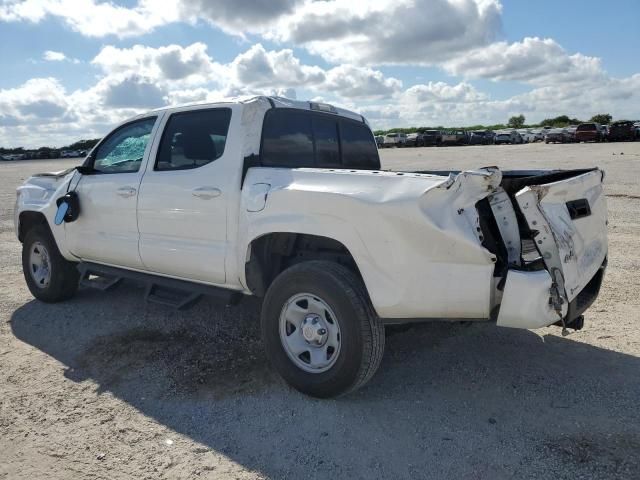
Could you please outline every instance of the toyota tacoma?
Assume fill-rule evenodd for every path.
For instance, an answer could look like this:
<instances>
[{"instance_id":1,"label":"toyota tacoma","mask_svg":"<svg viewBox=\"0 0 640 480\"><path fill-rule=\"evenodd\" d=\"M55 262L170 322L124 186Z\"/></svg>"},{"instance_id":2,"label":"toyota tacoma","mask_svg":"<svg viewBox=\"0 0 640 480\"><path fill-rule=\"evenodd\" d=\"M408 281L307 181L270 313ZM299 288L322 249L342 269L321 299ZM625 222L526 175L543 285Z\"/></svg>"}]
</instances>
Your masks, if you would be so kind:
<instances>
[{"instance_id":1,"label":"toyota tacoma","mask_svg":"<svg viewBox=\"0 0 640 480\"><path fill-rule=\"evenodd\" d=\"M238 101L159 109L130 119L104 137L80 166L62 172L34 175L16 190L15 228L22 247L23 275L32 294L44 303L71 299L82 284L106 290L125 278L144 283L148 300L184 309L203 295L214 295L233 302L248 294L262 298L261 329L267 357L282 377L295 388L314 397L330 397L350 392L366 383L378 368L384 349L386 325L429 320L491 321L501 327L532 329L556 324L566 328L582 328L582 314L597 297L607 260L607 214L601 169L507 171L492 166L471 171L382 171L374 136L363 116L326 104L259 96Z\"/></svg>"}]
</instances>

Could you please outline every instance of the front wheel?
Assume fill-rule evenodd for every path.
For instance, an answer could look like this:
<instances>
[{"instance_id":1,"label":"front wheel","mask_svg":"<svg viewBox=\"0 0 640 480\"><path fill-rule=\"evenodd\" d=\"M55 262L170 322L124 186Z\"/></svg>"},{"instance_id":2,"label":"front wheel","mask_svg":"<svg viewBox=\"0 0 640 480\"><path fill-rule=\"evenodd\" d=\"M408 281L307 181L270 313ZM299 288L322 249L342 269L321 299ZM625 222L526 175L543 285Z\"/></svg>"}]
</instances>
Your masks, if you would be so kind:
<instances>
[{"instance_id":1,"label":"front wheel","mask_svg":"<svg viewBox=\"0 0 640 480\"><path fill-rule=\"evenodd\" d=\"M70 298L76 293L79 281L79 273L74 263L67 261L60 253L53 237L48 228L41 226L36 226L27 233L23 242L22 255L23 272L27 285L33 296L39 300L49 303L59 302Z\"/></svg>"},{"instance_id":2,"label":"front wheel","mask_svg":"<svg viewBox=\"0 0 640 480\"><path fill-rule=\"evenodd\" d=\"M383 324L373 310L362 282L353 272L336 263L327 261L309 261L292 266L280 274L270 286L264 300L261 317L262 335L267 357L277 371L288 383L301 392L311 396L323 398L333 397L353 391L365 384L377 370L383 354L385 337Z\"/></svg>"}]
</instances>

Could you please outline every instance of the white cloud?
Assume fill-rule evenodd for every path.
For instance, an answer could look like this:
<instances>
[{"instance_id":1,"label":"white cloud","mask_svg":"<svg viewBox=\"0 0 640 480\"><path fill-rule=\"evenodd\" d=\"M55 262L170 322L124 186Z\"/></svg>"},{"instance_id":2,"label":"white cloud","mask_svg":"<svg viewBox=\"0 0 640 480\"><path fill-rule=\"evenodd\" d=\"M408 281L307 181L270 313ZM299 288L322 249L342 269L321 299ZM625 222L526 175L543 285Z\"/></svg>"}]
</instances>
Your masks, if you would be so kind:
<instances>
[{"instance_id":1,"label":"white cloud","mask_svg":"<svg viewBox=\"0 0 640 480\"><path fill-rule=\"evenodd\" d=\"M257 44L238 56L230 63L230 68L235 81L240 85L262 87L289 87L301 85L312 86L321 83L325 80L325 72L320 67L304 65L293 54L292 50L287 49L278 51L266 51L261 44Z\"/></svg>"},{"instance_id":2,"label":"white cloud","mask_svg":"<svg viewBox=\"0 0 640 480\"><path fill-rule=\"evenodd\" d=\"M147 33L162 25L180 20L178 9L178 2L174 0L140 0L134 8L121 7L111 2L102 2L91 0L4 0L0 7L0 21L26 21L38 23L48 16L60 18L72 29L88 37L103 37L109 35L114 35L120 37L128 37Z\"/></svg>"},{"instance_id":3,"label":"white cloud","mask_svg":"<svg viewBox=\"0 0 640 480\"><path fill-rule=\"evenodd\" d=\"M91 62L108 75L126 73L135 74L161 82L186 83L205 83L220 73L220 66L214 62L207 52L207 45L198 42L183 48L177 45L172 45L156 48L139 45L126 49L122 49L111 46L105 46Z\"/></svg>"},{"instance_id":4,"label":"white cloud","mask_svg":"<svg viewBox=\"0 0 640 480\"><path fill-rule=\"evenodd\" d=\"M403 63L430 64L450 58L454 54L489 43L500 30L501 6L498 0L372 0L365 3L351 0L193 0L139 0L133 7L124 7L110 2L94 0L2 0L0 7L0 21L26 21L37 23L49 16L61 19L67 26L85 36L92 37L116 36L121 38L142 35L168 23L204 21L234 35L257 34L280 42L304 46L331 62L339 62L370 65Z\"/></svg>"},{"instance_id":5,"label":"white cloud","mask_svg":"<svg viewBox=\"0 0 640 480\"><path fill-rule=\"evenodd\" d=\"M552 83L557 84L568 82L601 81L606 75L602 68L600 59L579 54L570 55L553 39L542 39L535 37L528 37L519 42L509 44L505 42L497 42L483 48L475 49L455 57L444 63L443 67L449 73L470 78L486 78L496 81L517 81L539 85Z\"/></svg>"},{"instance_id":6,"label":"white cloud","mask_svg":"<svg viewBox=\"0 0 640 480\"><path fill-rule=\"evenodd\" d=\"M63 61L67 58L66 57L64 53L55 51L48 50L43 53L43 59L47 61Z\"/></svg>"},{"instance_id":7,"label":"white cloud","mask_svg":"<svg viewBox=\"0 0 640 480\"><path fill-rule=\"evenodd\" d=\"M155 48L139 45L123 49L112 46L105 46L92 61L107 77L115 75L134 75L147 79L168 90L183 92L170 98L206 98L200 89L206 86L219 90L224 89L233 94L292 92L296 87L308 90L327 91L345 98L371 99L388 96L400 90L403 83L392 77L387 78L378 70L345 64L325 70L317 65L305 65L290 49L276 50L267 50L260 44L255 44L227 64L219 64L208 54L206 45L200 42L184 47L173 45Z\"/></svg>"},{"instance_id":8,"label":"white cloud","mask_svg":"<svg viewBox=\"0 0 640 480\"><path fill-rule=\"evenodd\" d=\"M390 77L385 77L382 72L365 67L358 67L353 65L343 64L327 71L323 89L327 92L338 92L340 96L348 98L381 98L388 97L401 90L402 82L396 78Z\"/></svg>"},{"instance_id":9,"label":"white cloud","mask_svg":"<svg viewBox=\"0 0 640 480\"><path fill-rule=\"evenodd\" d=\"M181 0L178 7L180 17L191 21L204 20L228 33L242 36L246 33L259 33L271 25L284 14L294 11L296 7L304 3L304 0Z\"/></svg>"},{"instance_id":10,"label":"white cloud","mask_svg":"<svg viewBox=\"0 0 640 480\"><path fill-rule=\"evenodd\" d=\"M48 50L43 53L42 59L46 61L57 62L67 61L75 64L80 63L80 60L73 58L68 57L62 52Z\"/></svg>"},{"instance_id":11,"label":"white cloud","mask_svg":"<svg viewBox=\"0 0 640 480\"><path fill-rule=\"evenodd\" d=\"M393 64L413 64L432 65L475 47L488 44L499 33L501 26L501 4L496 0L373 0L364 7L361 3L350 0L330 0L321 2L307 2L288 15L282 16L276 25L266 30L263 35L272 40L306 46L309 51L333 63L341 62L370 65Z\"/></svg>"},{"instance_id":12,"label":"white cloud","mask_svg":"<svg viewBox=\"0 0 640 480\"><path fill-rule=\"evenodd\" d=\"M17 88L0 90L0 123L10 123L14 121L38 123L62 118L69 113L70 106L63 86L55 78L35 78L29 80Z\"/></svg>"}]
</instances>

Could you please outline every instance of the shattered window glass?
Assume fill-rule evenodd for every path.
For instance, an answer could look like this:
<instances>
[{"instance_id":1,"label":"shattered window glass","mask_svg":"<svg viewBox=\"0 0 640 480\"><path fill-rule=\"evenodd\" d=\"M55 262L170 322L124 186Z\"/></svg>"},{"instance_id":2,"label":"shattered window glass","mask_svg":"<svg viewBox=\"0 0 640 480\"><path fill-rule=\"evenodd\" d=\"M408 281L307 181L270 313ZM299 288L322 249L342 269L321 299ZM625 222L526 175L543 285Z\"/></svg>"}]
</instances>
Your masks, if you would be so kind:
<instances>
[{"instance_id":1,"label":"shattered window glass","mask_svg":"<svg viewBox=\"0 0 640 480\"><path fill-rule=\"evenodd\" d=\"M150 117L126 125L115 131L99 146L95 156L93 167L97 171L105 173L121 173L136 172L139 170L150 135L157 117Z\"/></svg>"}]
</instances>

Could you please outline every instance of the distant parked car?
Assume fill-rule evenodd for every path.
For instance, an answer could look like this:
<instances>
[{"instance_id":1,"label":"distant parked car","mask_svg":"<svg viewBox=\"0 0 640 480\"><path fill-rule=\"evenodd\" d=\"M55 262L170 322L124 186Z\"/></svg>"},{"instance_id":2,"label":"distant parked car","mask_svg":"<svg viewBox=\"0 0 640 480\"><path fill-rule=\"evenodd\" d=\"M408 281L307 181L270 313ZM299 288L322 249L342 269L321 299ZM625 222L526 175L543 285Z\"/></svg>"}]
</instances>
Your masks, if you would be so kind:
<instances>
[{"instance_id":1,"label":"distant parked car","mask_svg":"<svg viewBox=\"0 0 640 480\"><path fill-rule=\"evenodd\" d=\"M405 146L420 147L424 146L424 143L423 134L419 133L412 133L407 135L406 139Z\"/></svg>"},{"instance_id":2,"label":"distant parked car","mask_svg":"<svg viewBox=\"0 0 640 480\"><path fill-rule=\"evenodd\" d=\"M75 158L80 157L82 156L79 150L64 150L60 152L60 157L63 158Z\"/></svg>"},{"instance_id":3,"label":"distant parked car","mask_svg":"<svg viewBox=\"0 0 640 480\"><path fill-rule=\"evenodd\" d=\"M635 130L633 122L629 121L616 121L611 124L609 130L608 141L630 141L634 140L635 134Z\"/></svg>"},{"instance_id":4,"label":"distant parked car","mask_svg":"<svg viewBox=\"0 0 640 480\"><path fill-rule=\"evenodd\" d=\"M471 131L469 138L469 144L474 145L488 145L493 144L493 137L494 137L493 133L489 131L480 130L478 131Z\"/></svg>"},{"instance_id":5,"label":"distant parked car","mask_svg":"<svg viewBox=\"0 0 640 480\"><path fill-rule=\"evenodd\" d=\"M562 128L553 128L555 129L548 130L545 136L545 140L544 140L546 144L551 143L570 143L572 140L571 136L567 130Z\"/></svg>"},{"instance_id":6,"label":"distant parked car","mask_svg":"<svg viewBox=\"0 0 640 480\"><path fill-rule=\"evenodd\" d=\"M384 143L384 136L380 135L376 136L375 137L376 144L378 148L382 148ZM86 155L87 154L83 155L86 156Z\"/></svg>"},{"instance_id":7,"label":"distant parked car","mask_svg":"<svg viewBox=\"0 0 640 480\"><path fill-rule=\"evenodd\" d=\"M539 135L536 135L536 134L533 130L529 129L521 129L517 131L521 136L523 140L523 143L533 143L538 140Z\"/></svg>"},{"instance_id":8,"label":"distant parked car","mask_svg":"<svg viewBox=\"0 0 640 480\"><path fill-rule=\"evenodd\" d=\"M602 125L598 124L598 128L601 139L601 141L605 141L608 140L608 136L609 130L608 125Z\"/></svg>"},{"instance_id":9,"label":"distant parked car","mask_svg":"<svg viewBox=\"0 0 640 480\"><path fill-rule=\"evenodd\" d=\"M428 130L423 133L423 139L425 146L431 145L434 146L438 146L442 144L442 133L438 130Z\"/></svg>"},{"instance_id":10,"label":"distant parked car","mask_svg":"<svg viewBox=\"0 0 640 480\"><path fill-rule=\"evenodd\" d=\"M406 143L407 135L403 133L393 132L394 133L389 133L384 136L383 145L385 147L392 147L394 146L399 147L403 147Z\"/></svg>"},{"instance_id":11,"label":"distant parked car","mask_svg":"<svg viewBox=\"0 0 640 480\"><path fill-rule=\"evenodd\" d=\"M497 145L502 144L519 144L523 143L523 139L521 135L515 130L510 131L501 131L497 133L494 139L494 143Z\"/></svg>"},{"instance_id":12,"label":"distant parked car","mask_svg":"<svg viewBox=\"0 0 640 480\"><path fill-rule=\"evenodd\" d=\"M536 129L532 130L532 132L534 134L535 140L533 141L543 141L545 136L546 130L542 129Z\"/></svg>"},{"instance_id":13,"label":"distant parked car","mask_svg":"<svg viewBox=\"0 0 640 480\"><path fill-rule=\"evenodd\" d=\"M444 132L442 136L442 145L465 145L469 144L469 137L468 133L464 130L456 130L454 131Z\"/></svg>"},{"instance_id":14,"label":"distant parked car","mask_svg":"<svg viewBox=\"0 0 640 480\"><path fill-rule=\"evenodd\" d=\"M598 142L602 141L603 137L599 128L599 125L595 123L583 123L578 126L576 130L575 137L575 142Z\"/></svg>"}]
</instances>

